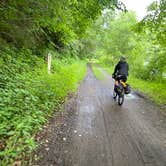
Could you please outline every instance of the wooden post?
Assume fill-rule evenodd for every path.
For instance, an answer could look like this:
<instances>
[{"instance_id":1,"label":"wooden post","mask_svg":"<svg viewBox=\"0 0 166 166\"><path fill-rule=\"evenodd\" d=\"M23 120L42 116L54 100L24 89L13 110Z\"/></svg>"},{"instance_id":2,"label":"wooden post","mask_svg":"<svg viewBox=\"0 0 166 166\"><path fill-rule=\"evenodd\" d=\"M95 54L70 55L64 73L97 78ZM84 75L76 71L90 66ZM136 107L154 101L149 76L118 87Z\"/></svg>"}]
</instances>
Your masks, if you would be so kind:
<instances>
[{"instance_id":1,"label":"wooden post","mask_svg":"<svg viewBox=\"0 0 166 166\"><path fill-rule=\"evenodd\" d=\"M52 73L51 72L51 55L52 54L48 53L48 74Z\"/></svg>"}]
</instances>

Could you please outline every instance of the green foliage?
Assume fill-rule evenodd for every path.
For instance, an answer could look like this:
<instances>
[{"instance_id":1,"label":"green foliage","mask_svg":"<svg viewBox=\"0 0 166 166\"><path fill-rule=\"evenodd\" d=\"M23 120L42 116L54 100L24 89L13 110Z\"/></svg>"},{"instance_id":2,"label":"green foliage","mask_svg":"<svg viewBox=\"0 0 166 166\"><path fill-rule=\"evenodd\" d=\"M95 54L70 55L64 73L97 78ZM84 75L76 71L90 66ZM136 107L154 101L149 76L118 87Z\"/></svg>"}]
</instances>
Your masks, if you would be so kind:
<instances>
[{"instance_id":1,"label":"green foliage","mask_svg":"<svg viewBox=\"0 0 166 166\"><path fill-rule=\"evenodd\" d=\"M132 31L132 27L136 22L135 16L133 13L127 14L126 14L123 13L118 16L117 16L115 20L113 21L110 20L109 24L109 28L106 30L106 34L104 40L107 41L106 46L107 54L111 54L115 57L123 55L127 55L130 51L131 50L133 49L134 45L133 40L132 42L132 37L134 37L134 33Z\"/></svg>"},{"instance_id":2,"label":"green foliage","mask_svg":"<svg viewBox=\"0 0 166 166\"><path fill-rule=\"evenodd\" d=\"M147 64L145 69L144 70L144 79L147 80L147 79L152 81L153 80L160 82L164 82L165 81L165 77L164 79L163 75L166 71L166 58L165 56L166 50L161 48L153 48L153 51L148 62L148 64Z\"/></svg>"},{"instance_id":3,"label":"green foliage","mask_svg":"<svg viewBox=\"0 0 166 166\"><path fill-rule=\"evenodd\" d=\"M95 56L99 57L103 57L100 59L109 59L109 61L114 60L118 60L119 56L129 54L130 51L134 48L135 44L133 41L134 35L135 35L133 31L132 32L132 28L136 23L136 19L134 13L131 12L126 14L122 13L116 14L109 10L106 10L103 14L103 16L99 18L92 28L89 32L89 39L93 45L92 49L91 50Z\"/></svg>"},{"instance_id":4,"label":"green foliage","mask_svg":"<svg viewBox=\"0 0 166 166\"><path fill-rule=\"evenodd\" d=\"M137 28L138 28L139 31L148 29L152 32L151 33L155 34L156 38L155 42L158 43L160 43L161 46L164 47L166 46L166 40L165 42L166 36L166 30L165 26L166 14L165 9L166 11L166 2L165 0L162 0L158 1L154 1L148 8L148 13L146 17L139 23Z\"/></svg>"},{"instance_id":5,"label":"green foliage","mask_svg":"<svg viewBox=\"0 0 166 166\"><path fill-rule=\"evenodd\" d=\"M138 79L132 76L130 76L128 82L129 80L129 82L132 87L133 88L145 94L152 99L155 103L160 104L165 104L166 98L166 88L165 83L159 83L158 81L156 82L152 81L154 82L147 81L140 79Z\"/></svg>"},{"instance_id":6,"label":"green foliage","mask_svg":"<svg viewBox=\"0 0 166 166\"><path fill-rule=\"evenodd\" d=\"M0 24L0 38L4 43L6 42L20 48L20 47L31 48L35 49L40 48L52 46L58 50L60 50L72 43L74 41L83 37L86 30L89 26L97 17L106 6L109 6L113 8L118 4L118 0L104 0L106 1L91 0L87 1L87 0L80 1L76 0L67 0L63 1L45 0L36 1L32 0L7 0L9 1L3 0L0 3L0 15L2 16Z\"/></svg>"},{"instance_id":7,"label":"green foliage","mask_svg":"<svg viewBox=\"0 0 166 166\"><path fill-rule=\"evenodd\" d=\"M138 33L143 36L144 39L147 39L147 41L143 42L143 45L145 45L144 52L144 56L142 56L142 63L140 64L139 65L143 74L141 74L141 78L145 80L146 80L162 82L166 81L164 76L166 72L165 66L166 64L166 50L165 46L166 42L165 43L166 33L165 22L166 16L165 12L166 6L166 1L162 0L158 1L160 2L154 1L148 8L148 13L146 17L136 26L136 32L140 32ZM138 69L134 71L139 71ZM138 54L137 57L138 59Z\"/></svg>"},{"instance_id":8,"label":"green foliage","mask_svg":"<svg viewBox=\"0 0 166 166\"><path fill-rule=\"evenodd\" d=\"M8 54L0 53L3 58L1 65L0 74L0 119L1 123L0 128L0 145L3 145L0 154L1 165L7 165L13 162L14 159L19 159L23 156L29 154L37 146L33 137L34 133L40 129L42 125L46 122L48 118L53 112L55 107L57 108L65 98L70 91L75 91L78 81L82 80L85 73L85 64L81 62L77 62L73 60L62 60L54 59L52 65L52 74L48 75L47 70L45 63L34 55L33 56L29 50L23 50L19 53L24 55L17 55L17 52L11 51L13 50L8 50ZM29 58L26 57L31 57L31 61Z\"/></svg>"}]
</instances>

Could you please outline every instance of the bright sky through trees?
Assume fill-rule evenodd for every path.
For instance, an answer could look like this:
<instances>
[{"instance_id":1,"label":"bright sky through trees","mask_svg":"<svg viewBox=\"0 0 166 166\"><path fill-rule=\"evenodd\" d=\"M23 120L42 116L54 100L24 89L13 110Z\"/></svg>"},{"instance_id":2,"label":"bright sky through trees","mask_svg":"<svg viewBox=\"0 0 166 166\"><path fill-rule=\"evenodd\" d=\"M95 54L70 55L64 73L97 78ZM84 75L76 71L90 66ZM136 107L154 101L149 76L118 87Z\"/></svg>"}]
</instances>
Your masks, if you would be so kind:
<instances>
[{"instance_id":1,"label":"bright sky through trees","mask_svg":"<svg viewBox=\"0 0 166 166\"><path fill-rule=\"evenodd\" d=\"M155 0L121 0L126 6L128 10L132 10L136 12L138 20L140 20L146 15L146 11L147 7Z\"/></svg>"}]
</instances>

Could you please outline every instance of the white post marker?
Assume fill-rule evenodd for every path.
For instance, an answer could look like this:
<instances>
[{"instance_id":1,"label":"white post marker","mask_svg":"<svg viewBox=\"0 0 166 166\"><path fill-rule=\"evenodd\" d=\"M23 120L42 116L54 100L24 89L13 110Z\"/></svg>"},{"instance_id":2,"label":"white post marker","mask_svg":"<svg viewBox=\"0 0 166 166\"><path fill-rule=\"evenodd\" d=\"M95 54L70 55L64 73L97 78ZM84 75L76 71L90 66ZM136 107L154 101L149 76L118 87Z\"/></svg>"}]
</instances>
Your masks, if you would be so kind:
<instances>
[{"instance_id":1,"label":"white post marker","mask_svg":"<svg viewBox=\"0 0 166 166\"><path fill-rule=\"evenodd\" d=\"M52 57L50 52L49 54L48 52L48 74L52 73L51 72L51 57Z\"/></svg>"}]
</instances>

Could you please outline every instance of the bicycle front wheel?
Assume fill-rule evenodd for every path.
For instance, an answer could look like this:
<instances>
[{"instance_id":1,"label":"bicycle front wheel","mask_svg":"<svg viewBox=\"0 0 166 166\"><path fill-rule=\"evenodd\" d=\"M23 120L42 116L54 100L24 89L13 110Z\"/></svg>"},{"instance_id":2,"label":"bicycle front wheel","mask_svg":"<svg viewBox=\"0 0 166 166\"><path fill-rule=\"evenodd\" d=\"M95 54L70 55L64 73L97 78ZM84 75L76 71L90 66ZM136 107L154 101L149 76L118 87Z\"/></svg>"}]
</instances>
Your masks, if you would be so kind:
<instances>
[{"instance_id":1,"label":"bicycle front wheel","mask_svg":"<svg viewBox=\"0 0 166 166\"><path fill-rule=\"evenodd\" d=\"M117 94L114 90L113 92L113 99L116 100L117 96Z\"/></svg>"}]
</instances>

